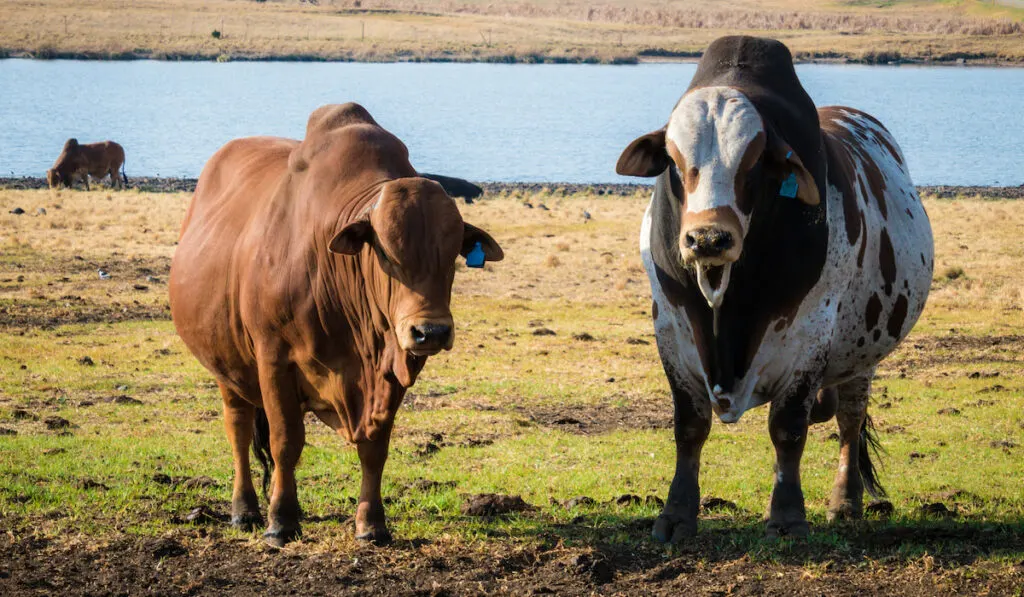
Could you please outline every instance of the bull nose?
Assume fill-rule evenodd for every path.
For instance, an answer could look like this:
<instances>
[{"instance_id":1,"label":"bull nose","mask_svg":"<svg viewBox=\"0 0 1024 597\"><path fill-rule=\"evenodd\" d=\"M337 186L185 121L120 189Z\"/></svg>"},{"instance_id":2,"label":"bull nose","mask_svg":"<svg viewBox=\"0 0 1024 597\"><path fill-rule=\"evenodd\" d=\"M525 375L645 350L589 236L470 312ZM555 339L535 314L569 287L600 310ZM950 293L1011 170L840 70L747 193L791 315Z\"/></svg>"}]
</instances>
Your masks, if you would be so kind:
<instances>
[{"instance_id":1,"label":"bull nose","mask_svg":"<svg viewBox=\"0 0 1024 597\"><path fill-rule=\"evenodd\" d=\"M411 334L416 347L421 348L438 348L447 346L452 334L452 330L451 326L442 324L421 324L412 327Z\"/></svg>"},{"instance_id":2,"label":"bull nose","mask_svg":"<svg viewBox=\"0 0 1024 597\"><path fill-rule=\"evenodd\" d=\"M696 257L716 257L732 248L735 243L731 232L715 227L703 227L691 230L685 233L684 243L687 249L693 252Z\"/></svg>"}]
</instances>

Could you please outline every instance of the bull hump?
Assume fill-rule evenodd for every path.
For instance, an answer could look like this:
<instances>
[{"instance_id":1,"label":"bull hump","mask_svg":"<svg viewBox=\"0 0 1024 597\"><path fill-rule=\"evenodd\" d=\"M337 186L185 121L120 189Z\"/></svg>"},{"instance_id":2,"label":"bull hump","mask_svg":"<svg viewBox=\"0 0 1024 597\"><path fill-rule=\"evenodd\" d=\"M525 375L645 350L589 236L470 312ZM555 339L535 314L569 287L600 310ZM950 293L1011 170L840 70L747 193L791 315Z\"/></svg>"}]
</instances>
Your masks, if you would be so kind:
<instances>
[{"instance_id":1,"label":"bull hump","mask_svg":"<svg viewBox=\"0 0 1024 597\"><path fill-rule=\"evenodd\" d=\"M351 103L326 105L318 108L311 114L307 124L306 137L310 137L353 124L365 124L378 125L368 111L359 104L350 102Z\"/></svg>"}]
</instances>

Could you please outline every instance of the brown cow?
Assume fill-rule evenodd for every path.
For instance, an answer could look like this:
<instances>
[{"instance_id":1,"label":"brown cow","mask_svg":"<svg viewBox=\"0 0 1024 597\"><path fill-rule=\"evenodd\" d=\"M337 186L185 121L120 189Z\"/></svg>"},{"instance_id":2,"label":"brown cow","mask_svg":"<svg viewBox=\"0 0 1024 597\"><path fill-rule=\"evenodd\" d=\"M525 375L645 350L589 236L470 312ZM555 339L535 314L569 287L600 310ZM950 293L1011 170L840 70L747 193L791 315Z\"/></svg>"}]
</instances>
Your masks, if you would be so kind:
<instances>
[{"instance_id":1,"label":"brown cow","mask_svg":"<svg viewBox=\"0 0 1024 597\"><path fill-rule=\"evenodd\" d=\"M269 473L264 454L269 454L273 468L266 542L279 547L300 534L295 469L305 441L303 414L310 410L335 431L356 444L362 467L361 491L355 517L357 538L380 543L389 540L380 488L395 412L429 356L452 347L453 321L449 304L457 257L471 252L497 262L504 252L487 233L464 222L454 202L437 183L418 177L403 143L378 125L363 107L351 104L323 106L312 113L303 142L266 136L233 140L217 152L204 168L186 217L170 275L171 309L178 333L201 363L215 375L222 394L227 434L233 449L235 472L231 522L247 528L261 521L247 451L255 436L255 450Z\"/></svg>"},{"instance_id":2,"label":"brown cow","mask_svg":"<svg viewBox=\"0 0 1024 597\"><path fill-rule=\"evenodd\" d=\"M112 186L124 188L127 184L127 178L124 172L125 153L121 145L112 141L107 141L89 144L80 144L75 137L67 140L60 155L52 168L47 171L47 180L50 187L55 188L61 185L71 188L76 178L83 179L87 191L89 188L89 175L98 180L109 174Z\"/></svg>"}]
</instances>

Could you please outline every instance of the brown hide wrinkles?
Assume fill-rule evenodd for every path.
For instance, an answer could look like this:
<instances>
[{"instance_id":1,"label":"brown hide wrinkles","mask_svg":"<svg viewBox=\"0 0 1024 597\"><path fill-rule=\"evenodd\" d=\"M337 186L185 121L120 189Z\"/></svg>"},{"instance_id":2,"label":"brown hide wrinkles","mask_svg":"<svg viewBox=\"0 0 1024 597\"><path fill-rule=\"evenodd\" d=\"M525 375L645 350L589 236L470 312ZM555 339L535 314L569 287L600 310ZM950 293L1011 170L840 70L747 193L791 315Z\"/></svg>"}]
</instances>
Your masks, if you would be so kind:
<instances>
[{"instance_id":1,"label":"brown hide wrinkles","mask_svg":"<svg viewBox=\"0 0 1024 597\"><path fill-rule=\"evenodd\" d=\"M371 440L389 426L405 392L426 362L401 350L388 320L398 282L382 270L373 248L368 245L356 256L331 254L328 243L344 225L366 214L390 179L416 177L401 141L364 119L332 131L313 126L314 135L302 142L264 137L230 142L207 164L188 213L172 274L172 312L181 336L203 364L252 403L260 405L256 354L281 354L294 365L307 406L354 443ZM199 256L227 252L231 257L213 265ZM289 170L289 158L300 153L306 164ZM282 346L284 350L255 350L265 344Z\"/></svg>"}]
</instances>

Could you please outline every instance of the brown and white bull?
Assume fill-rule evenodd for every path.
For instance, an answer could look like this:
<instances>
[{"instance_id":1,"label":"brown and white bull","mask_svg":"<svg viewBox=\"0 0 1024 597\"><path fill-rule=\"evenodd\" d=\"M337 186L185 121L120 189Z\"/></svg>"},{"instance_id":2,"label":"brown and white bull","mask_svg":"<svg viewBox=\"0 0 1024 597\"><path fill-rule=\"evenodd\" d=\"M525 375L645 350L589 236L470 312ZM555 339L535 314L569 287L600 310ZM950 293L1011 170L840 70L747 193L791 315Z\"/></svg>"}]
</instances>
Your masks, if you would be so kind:
<instances>
[{"instance_id":1,"label":"brown and white bull","mask_svg":"<svg viewBox=\"0 0 1024 597\"><path fill-rule=\"evenodd\" d=\"M319 107L310 117L304 141L267 137L242 138L224 145L204 167L186 217L169 278L173 322L188 348L216 378L223 400L226 431L234 453L233 524L244 527L260 523L261 517L249 467L248 448L253 444L266 469L268 454L274 464L266 541L279 546L301 533L295 471L305 440L304 413L311 412L357 447L363 477L355 518L357 538L383 543L389 539L380 489L395 413L429 356L453 347L454 326L449 304L457 257L461 254L498 262L503 251L487 233L463 221L455 204L438 183L418 177L403 142L379 126L362 106L348 104Z\"/></svg>"},{"instance_id":2,"label":"brown and white bull","mask_svg":"<svg viewBox=\"0 0 1024 597\"><path fill-rule=\"evenodd\" d=\"M728 36L710 44L689 87L674 108L665 128L636 139L623 153L616 168L620 174L659 177L641 229L641 255L652 286L652 310L659 351L673 393L677 464L666 504L653 529L655 539L674 542L697 531L700 455L711 425L712 411L725 423L735 423L749 409L769 402L769 430L776 456L767 530L768 536L808 534L799 468L809 424L837 417L840 434L840 461L829 508L829 518L862 516L863 490L881 494L867 448L873 441L867 410L870 384L877 364L907 335L924 308L932 276L933 246L930 224L895 140L875 118L849 107L828 107L817 110L799 82L787 47L775 40Z\"/></svg>"}]
</instances>

